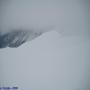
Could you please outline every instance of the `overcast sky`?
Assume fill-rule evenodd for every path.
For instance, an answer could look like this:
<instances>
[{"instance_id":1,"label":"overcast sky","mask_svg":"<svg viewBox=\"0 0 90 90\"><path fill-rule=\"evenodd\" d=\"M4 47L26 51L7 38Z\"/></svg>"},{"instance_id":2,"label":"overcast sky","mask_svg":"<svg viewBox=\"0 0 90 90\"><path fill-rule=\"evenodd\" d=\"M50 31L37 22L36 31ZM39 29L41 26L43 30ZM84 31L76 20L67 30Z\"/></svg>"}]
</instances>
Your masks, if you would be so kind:
<instances>
[{"instance_id":1,"label":"overcast sky","mask_svg":"<svg viewBox=\"0 0 90 90\"><path fill-rule=\"evenodd\" d=\"M65 34L74 34L72 35L81 34L81 35L84 34L84 36L87 32L88 18L88 0L0 0L0 29L4 31L16 29L27 29L44 30L45 32L46 28L52 27L57 29L57 31L62 32Z\"/></svg>"}]
</instances>

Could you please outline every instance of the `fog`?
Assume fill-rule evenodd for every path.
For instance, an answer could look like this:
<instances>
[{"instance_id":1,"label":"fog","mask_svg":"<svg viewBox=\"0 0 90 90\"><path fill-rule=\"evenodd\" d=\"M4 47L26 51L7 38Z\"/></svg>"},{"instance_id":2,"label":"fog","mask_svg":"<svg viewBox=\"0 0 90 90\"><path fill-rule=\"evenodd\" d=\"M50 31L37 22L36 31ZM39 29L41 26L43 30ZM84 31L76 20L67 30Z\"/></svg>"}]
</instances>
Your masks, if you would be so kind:
<instances>
[{"instance_id":1,"label":"fog","mask_svg":"<svg viewBox=\"0 0 90 90\"><path fill-rule=\"evenodd\" d=\"M28 30L26 29L32 30L30 29L41 30L47 31L46 27L47 28L51 27L56 28L57 31L62 32L66 35L74 35L79 34L83 35L87 34L88 20L88 0L0 0L0 28L3 32L8 30L23 29Z\"/></svg>"},{"instance_id":2,"label":"fog","mask_svg":"<svg viewBox=\"0 0 90 90\"><path fill-rule=\"evenodd\" d=\"M90 75L89 70L89 62L88 64L89 56L89 37L88 28L89 24L88 19L89 18L88 11L88 5L89 1L87 0L0 0L0 33L6 33L11 30L28 30L36 32L43 32L43 34L31 41L29 41L17 48L9 48L9 47L2 49L0 49L0 87L4 86L8 86L12 87L14 86L18 86L20 90L88 90L90 89L89 82ZM33 33L32 38L34 34Z\"/></svg>"}]
</instances>

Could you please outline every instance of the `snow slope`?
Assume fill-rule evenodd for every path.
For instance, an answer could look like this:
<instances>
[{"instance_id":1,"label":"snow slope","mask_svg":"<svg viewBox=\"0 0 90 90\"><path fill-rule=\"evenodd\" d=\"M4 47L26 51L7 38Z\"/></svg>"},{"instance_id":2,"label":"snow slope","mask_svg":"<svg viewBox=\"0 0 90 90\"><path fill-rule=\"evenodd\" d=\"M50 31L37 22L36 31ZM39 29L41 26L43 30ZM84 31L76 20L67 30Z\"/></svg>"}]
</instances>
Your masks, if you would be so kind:
<instances>
[{"instance_id":1,"label":"snow slope","mask_svg":"<svg viewBox=\"0 0 90 90\"><path fill-rule=\"evenodd\" d=\"M87 67L88 54L87 49L88 51L88 42L86 38L81 36L72 36L68 37L62 36L56 32L54 31L50 31L52 32L48 32L33 40L29 42L27 42L21 46L17 48L9 48L1 49L0 52L0 86L17 86L21 89L19 90L89 90L87 86L88 82L88 74L87 70L88 66Z\"/></svg>"}]
</instances>

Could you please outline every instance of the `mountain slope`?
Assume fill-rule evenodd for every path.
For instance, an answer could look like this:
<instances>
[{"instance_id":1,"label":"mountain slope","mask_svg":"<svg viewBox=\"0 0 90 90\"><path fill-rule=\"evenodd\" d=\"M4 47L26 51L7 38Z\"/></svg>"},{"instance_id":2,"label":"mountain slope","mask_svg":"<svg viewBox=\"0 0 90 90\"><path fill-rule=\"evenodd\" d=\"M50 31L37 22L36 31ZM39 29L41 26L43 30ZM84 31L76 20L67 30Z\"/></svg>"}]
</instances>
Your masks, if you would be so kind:
<instances>
[{"instance_id":1,"label":"mountain slope","mask_svg":"<svg viewBox=\"0 0 90 90\"><path fill-rule=\"evenodd\" d=\"M87 83L88 79L87 75L88 75L87 70L88 66L87 62L88 60L87 53L88 55L87 49L88 51L88 44L85 37L78 36L62 37L61 36L61 35L54 31L52 31L42 35L34 40L27 42L21 46L17 48L5 48L0 50L0 84L6 86L17 86L22 90L88 90Z\"/></svg>"},{"instance_id":2,"label":"mountain slope","mask_svg":"<svg viewBox=\"0 0 90 90\"><path fill-rule=\"evenodd\" d=\"M39 36L40 34L41 36L41 32L30 31L20 30L13 30L15 31L10 31L4 34L0 34L0 48L11 47L13 48L18 47L27 41L28 39L31 40Z\"/></svg>"}]
</instances>

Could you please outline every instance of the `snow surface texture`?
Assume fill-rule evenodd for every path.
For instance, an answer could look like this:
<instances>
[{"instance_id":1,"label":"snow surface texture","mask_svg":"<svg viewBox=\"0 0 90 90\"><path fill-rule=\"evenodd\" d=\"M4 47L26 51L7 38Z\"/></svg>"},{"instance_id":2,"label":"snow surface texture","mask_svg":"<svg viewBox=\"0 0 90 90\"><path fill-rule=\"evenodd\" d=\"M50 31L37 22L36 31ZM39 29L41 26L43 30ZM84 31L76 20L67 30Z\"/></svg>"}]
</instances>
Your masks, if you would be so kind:
<instances>
[{"instance_id":1,"label":"snow surface texture","mask_svg":"<svg viewBox=\"0 0 90 90\"><path fill-rule=\"evenodd\" d=\"M81 36L74 36L62 37L61 35L54 31L49 32L45 33L44 34L34 40L30 42L27 42L21 46L17 49L15 48L9 49L11 48L5 48L0 50L0 86L18 86L20 90L89 90L88 85L88 60L88 42L86 38Z\"/></svg>"}]
</instances>

